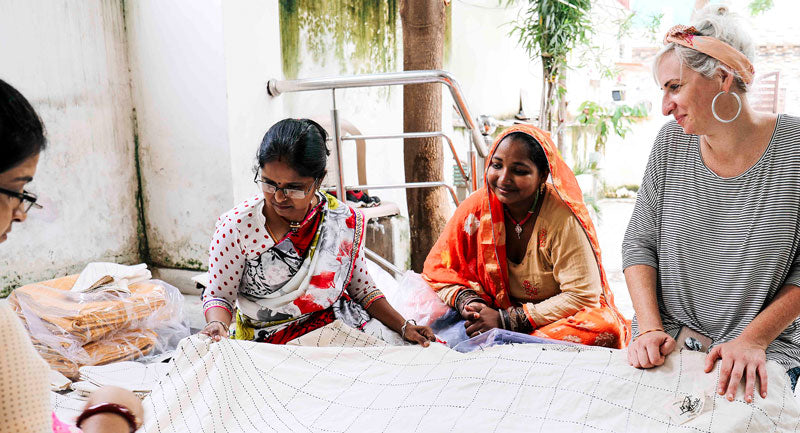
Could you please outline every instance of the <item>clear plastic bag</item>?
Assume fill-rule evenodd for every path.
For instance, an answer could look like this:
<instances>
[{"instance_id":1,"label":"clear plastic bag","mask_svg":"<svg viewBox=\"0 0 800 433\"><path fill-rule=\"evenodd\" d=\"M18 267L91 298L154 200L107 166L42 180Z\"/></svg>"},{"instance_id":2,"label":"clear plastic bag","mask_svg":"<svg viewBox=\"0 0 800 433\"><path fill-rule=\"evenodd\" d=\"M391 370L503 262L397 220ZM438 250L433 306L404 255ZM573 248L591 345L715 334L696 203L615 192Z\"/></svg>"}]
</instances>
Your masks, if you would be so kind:
<instances>
[{"instance_id":1,"label":"clear plastic bag","mask_svg":"<svg viewBox=\"0 0 800 433\"><path fill-rule=\"evenodd\" d=\"M470 339L466 333L465 321L454 309L444 303L420 275L412 271L406 271L397 287L384 293L392 306L407 319L415 319L417 324L430 326L438 338L446 343L450 347L460 352L468 352L490 346L515 343L520 344L530 343L549 344L573 344L567 342L529 335L502 329L493 329Z\"/></svg>"},{"instance_id":2,"label":"clear plastic bag","mask_svg":"<svg viewBox=\"0 0 800 433\"><path fill-rule=\"evenodd\" d=\"M464 353L480 349L497 345L516 344L528 344L532 343L543 344L574 345L579 344L559 340L549 339L503 329L496 328L476 336L460 342L450 347L457 351ZM461 324L462 329L464 324Z\"/></svg>"},{"instance_id":3,"label":"clear plastic bag","mask_svg":"<svg viewBox=\"0 0 800 433\"><path fill-rule=\"evenodd\" d=\"M74 275L53 280L32 284L18 288L8 298L9 304L22 320L36 349L52 368L72 379L79 377L78 368L87 365L102 365L117 361L139 359L156 355L175 348L179 340L189 335L189 329L183 319L183 299L178 289L162 281L152 280L129 285L130 293L108 291L93 293L73 292L69 291L78 276Z\"/></svg>"},{"instance_id":4,"label":"clear plastic bag","mask_svg":"<svg viewBox=\"0 0 800 433\"><path fill-rule=\"evenodd\" d=\"M527 344L531 343L546 344L561 344L574 345L574 343L539 337L503 329L493 329L471 338L466 335L465 320L452 308L449 312L430 325L435 334L454 350L464 353L496 345L513 344Z\"/></svg>"},{"instance_id":5,"label":"clear plastic bag","mask_svg":"<svg viewBox=\"0 0 800 433\"><path fill-rule=\"evenodd\" d=\"M418 325L429 325L444 315L452 309L442 301L422 277L421 275L411 271L406 271L400 281L397 289L390 293L384 292L387 297L388 302L406 319L414 319Z\"/></svg>"}]
</instances>

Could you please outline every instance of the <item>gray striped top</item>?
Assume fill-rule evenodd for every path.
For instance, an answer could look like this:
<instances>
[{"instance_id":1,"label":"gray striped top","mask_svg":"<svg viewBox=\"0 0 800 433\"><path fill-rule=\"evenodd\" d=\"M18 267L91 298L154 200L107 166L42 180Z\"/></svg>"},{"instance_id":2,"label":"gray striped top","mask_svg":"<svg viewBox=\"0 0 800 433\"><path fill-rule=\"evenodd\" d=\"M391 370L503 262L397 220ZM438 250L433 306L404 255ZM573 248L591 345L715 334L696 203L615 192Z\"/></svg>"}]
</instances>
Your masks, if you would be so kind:
<instances>
[{"instance_id":1,"label":"gray striped top","mask_svg":"<svg viewBox=\"0 0 800 433\"><path fill-rule=\"evenodd\" d=\"M668 122L660 131L654 144L622 247L623 268L640 264L652 266L658 270L657 297L665 330L675 338L681 326L685 325L712 338L716 344L734 339L774 297L783 284L800 285L800 126L800 118L781 114L767 150L753 167L736 177L722 178L704 166L700 153L699 136L686 134L675 121ZM796 320L767 347L766 358L777 361L788 369L800 365L800 320ZM639 334L634 317L634 335Z\"/></svg>"}]
</instances>

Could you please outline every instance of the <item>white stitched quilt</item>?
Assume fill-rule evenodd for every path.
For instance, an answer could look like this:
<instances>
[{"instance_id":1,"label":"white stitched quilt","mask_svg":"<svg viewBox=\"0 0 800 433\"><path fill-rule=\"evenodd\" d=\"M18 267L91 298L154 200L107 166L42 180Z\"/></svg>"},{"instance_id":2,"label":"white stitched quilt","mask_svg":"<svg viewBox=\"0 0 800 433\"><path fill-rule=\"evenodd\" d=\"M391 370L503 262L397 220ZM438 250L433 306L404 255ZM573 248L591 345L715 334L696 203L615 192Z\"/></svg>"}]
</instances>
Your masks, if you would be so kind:
<instances>
[{"instance_id":1,"label":"white stitched quilt","mask_svg":"<svg viewBox=\"0 0 800 433\"><path fill-rule=\"evenodd\" d=\"M168 373L144 403L146 413L143 431L149 432L486 432L499 431L562 432L770 432L798 431L800 409L788 384L788 377L777 363L768 363L770 381L767 400L757 397L753 405L744 402L741 388L733 403L712 393L718 373L703 374L704 354L686 351L671 355L663 367L641 371L628 366L623 350L535 344L495 346L468 353L460 353L437 344L425 349L418 346L389 346L337 322L298 339L299 345L282 346L240 341L211 342L195 335L182 341ZM681 425L672 419L666 406L675 401L676 410L697 413Z\"/></svg>"}]
</instances>

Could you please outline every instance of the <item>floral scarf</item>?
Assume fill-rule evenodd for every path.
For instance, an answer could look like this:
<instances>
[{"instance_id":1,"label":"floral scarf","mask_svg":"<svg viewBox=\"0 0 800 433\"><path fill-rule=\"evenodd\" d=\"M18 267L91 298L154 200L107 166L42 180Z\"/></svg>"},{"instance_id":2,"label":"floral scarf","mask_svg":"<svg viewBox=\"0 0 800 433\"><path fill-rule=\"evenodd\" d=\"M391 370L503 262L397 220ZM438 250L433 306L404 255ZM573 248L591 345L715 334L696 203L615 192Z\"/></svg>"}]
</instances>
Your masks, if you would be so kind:
<instances>
[{"instance_id":1,"label":"floral scarf","mask_svg":"<svg viewBox=\"0 0 800 433\"><path fill-rule=\"evenodd\" d=\"M348 298L345 289L350 282L356 258L363 245L365 236L363 215L340 202L328 194L320 195L320 204L307 215L292 242L296 245L302 245L303 258L298 256L299 267L292 266L296 262L285 254L273 256L255 265L253 278L268 277L270 273L291 275L288 281L277 286L266 287L267 292L258 296L239 296L235 338L242 339L275 342L284 342L327 323L333 320L332 307L339 307L340 299ZM272 248L281 248L284 240Z\"/></svg>"}]
</instances>

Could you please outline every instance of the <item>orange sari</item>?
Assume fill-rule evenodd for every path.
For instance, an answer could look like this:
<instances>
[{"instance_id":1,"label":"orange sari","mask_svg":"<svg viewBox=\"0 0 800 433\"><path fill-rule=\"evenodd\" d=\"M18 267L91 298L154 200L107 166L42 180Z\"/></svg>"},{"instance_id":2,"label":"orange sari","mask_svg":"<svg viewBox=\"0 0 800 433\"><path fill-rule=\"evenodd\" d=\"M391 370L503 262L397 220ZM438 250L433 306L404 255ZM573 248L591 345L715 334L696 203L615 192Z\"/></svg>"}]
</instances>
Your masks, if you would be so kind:
<instances>
[{"instance_id":1,"label":"orange sari","mask_svg":"<svg viewBox=\"0 0 800 433\"><path fill-rule=\"evenodd\" d=\"M473 290L492 307L505 309L521 306L510 297L505 242L506 237L503 206L486 183L460 205L426 259L423 276L435 291L455 285ZM510 133L521 132L531 136L541 145L548 160L552 184L548 186L560 197L580 223L591 245L599 270L602 288L599 305L582 309L570 316L537 328L529 312L525 308L525 313L534 329L531 335L548 338L616 348L624 348L630 341L630 323L617 310L601 261L601 254L595 229L583 200L583 196L574 175L564 161L559 157L549 134L529 125L517 125L506 130L496 139L487 162L487 167L499 143Z\"/></svg>"}]
</instances>

